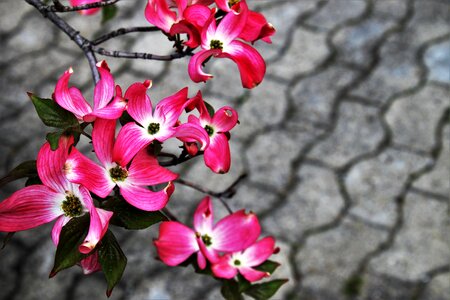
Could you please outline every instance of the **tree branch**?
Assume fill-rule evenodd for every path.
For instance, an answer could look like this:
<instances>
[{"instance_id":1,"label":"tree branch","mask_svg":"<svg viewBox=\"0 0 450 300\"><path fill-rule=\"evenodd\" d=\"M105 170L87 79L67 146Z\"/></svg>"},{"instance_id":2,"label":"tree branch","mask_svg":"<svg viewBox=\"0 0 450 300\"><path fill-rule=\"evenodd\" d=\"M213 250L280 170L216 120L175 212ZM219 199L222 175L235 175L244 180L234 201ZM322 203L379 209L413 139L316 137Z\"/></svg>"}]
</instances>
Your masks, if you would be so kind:
<instances>
[{"instance_id":1,"label":"tree branch","mask_svg":"<svg viewBox=\"0 0 450 300\"><path fill-rule=\"evenodd\" d=\"M62 4L61 4L59 0L53 0L54 4L54 5L49 6L45 6L45 10L49 12L71 12L95 8L103 7L114 4L120 1L121 0L104 0L100 2L91 3L77 6L66 6Z\"/></svg>"},{"instance_id":2,"label":"tree branch","mask_svg":"<svg viewBox=\"0 0 450 300\"><path fill-rule=\"evenodd\" d=\"M145 27L139 27L121 28L110 32L104 35L103 35L96 39L92 41L93 46L94 45L98 45L110 39L123 35L130 33L137 32L151 32L160 31L160 29L156 27L148 26Z\"/></svg>"},{"instance_id":3,"label":"tree branch","mask_svg":"<svg viewBox=\"0 0 450 300\"><path fill-rule=\"evenodd\" d=\"M169 61L180 58L191 54L186 52L180 53L176 53L168 55L163 56L161 55L157 55L149 53L137 52L133 52L117 50L108 50L101 47L92 46L92 51L104 56L114 57L118 58L139 59L152 60Z\"/></svg>"}]
</instances>

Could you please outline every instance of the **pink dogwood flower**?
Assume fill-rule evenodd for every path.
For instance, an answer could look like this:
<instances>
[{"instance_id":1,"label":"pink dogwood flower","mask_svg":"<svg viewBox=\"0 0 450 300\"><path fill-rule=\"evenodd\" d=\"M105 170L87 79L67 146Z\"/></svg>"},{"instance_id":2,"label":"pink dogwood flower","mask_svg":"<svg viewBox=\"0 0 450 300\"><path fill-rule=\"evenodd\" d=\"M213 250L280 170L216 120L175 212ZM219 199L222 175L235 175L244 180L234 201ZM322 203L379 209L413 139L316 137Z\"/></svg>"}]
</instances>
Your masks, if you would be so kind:
<instances>
[{"instance_id":1,"label":"pink dogwood flower","mask_svg":"<svg viewBox=\"0 0 450 300\"><path fill-rule=\"evenodd\" d=\"M197 252L197 263L202 270L206 267L206 258L212 263L219 262L219 253L240 251L248 247L255 242L259 235L261 230L259 222L256 216L252 213L247 213L243 210L236 212L225 217L214 225L213 222L213 209L210 197L205 197L200 203L195 212L194 217L194 230L181 223L174 221L162 222L160 226L159 238L154 241L160 259L169 266L174 266L180 264L193 254Z\"/></svg>"},{"instance_id":2,"label":"pink dogwood flower","mask_svg":"<svg viewBox=\"0 0 450 300\"><path fill-rule=\"evenodd\" d=\"M201 92L199 91L196 97L196 106L200 114L199 118L191 114L188 118L189 123L196 124L205 129L209 136L210 140L209 144L204 151L204 160L206 165L215 173L225 173L229 171L231 163L230 147L228 142L229 136L229 131L238 123L238 114L235 110L228 106L222 107L211 117L202 98Z\"/></svg>"},{"instance_id":3,"label":"pink dogwood flower","mask_svg":"<svg viewBox=\"0 0 450 300\"><path fill-rule=\"evenodd\" d=\"M230 279L234 277L239 273L243 275L248 281L252 282L257 281L265 277L270 276L270 273L260 271L252 268L259 265L266 261L275 251L275 240L271 237L266 237L257 242L246 249L242 251L227 254L220 258L218 263L212 265L213 274L217 277L221 278Z\"/></svg>"},{"instance_id":4,"label":"pink dogwood flower","mask_svg":"<svg viewBox=\"0 0 450 300\"><path fill-rule=\"evenodd\" d=\"M79 6L92 3L101 2L101 0L69 0L71 6ZM94 8L90 9L80 10L77 12L83 15L91 15L96 13L100 11L101 8Z\"/></svg>"},{"instance_id":5,"label":"pink dogwood flower","mask_svg":"<svg viewBox=\"0 0 450 300\"><path fill-rule=\"evenodd\" d=\"M185 107L189 104L187 96L187 87L181 90L175 94L160 101L153 110L152 104L146 92L151 85L151 81L148 80L143 83L133 83L125 93L125 98L129 100L127 110L130 115L137 123L131 122L122 127L118 135L113 151L113 160L120 165L125 167L135 154L155 140L161 142L173 137L182 138L190 138L201 143L202 150L208 146L209 142L208 136L204 129L194 124L189 123L178 125L178 120Z\"/></svg>"},{"instance_id":6,"label":"pink dogwood flower","mask_svg":"<svg viewBox=\"0 0 450 300\"><path fill-rule=\"evenodd\" d=\"M237 39L241 33L247 21L248 13L248 8L245 2L241 1L233 6L234 9L227 13L217 26L214 11L204 27L201 36L201 44L202 50L196 53L190 60L188 68L189 75L194 82L199 82L206 81L213 77L211 74L207 74L202 70L202 66L209 57L228 58L234 61L238 67L243 87L251 89L258 85L262 80L265 74L266 68L264 60L258 52L251 46Z\"/></svg>"},{"instance_id":7,"label":"pink dogwood flower","mask_svg":"<svg viewBox=\"0 0 450 300\"><path fill-rule=\"evenodd\" d=\"M69 148L73 142L73 138L62 136L59 142L59 148L55 151L51 150L49 143L45 143L39 151L37 159L37 168L39 177L43 184L28 186L16 192L8 198L0 203L0 231L7 232L12 232L30 229L52 221L56 219L52 232L52 239L55 245L59 243L59 236L63 226L72 218L81 216L86 213L90 213L90 224L88 234L79 248L80 253L88 254L101 239L106 232L112 212L95 207L89 191L85 187L69 182L64 175L64 166L68 153Z\"/></svg>"},{"instance_id":8,"label":"pink dogwood flower","mask_svg":"<svg viewBox=\"0 0 450 300\"><path fill-rule=\"evenodd\" d=\"M113 160L113 151L115 136L116 120L111 120L97 119L94 124L92 135L92 141L95 152L102 166L98 165L74 148L71 152L66 162L66 177L72 182L79 183L83 185L92 192L100 197L104 198L109 195L116 185L118 186L121 194L128 203L142 210L149 211L154 211L162 209L167 203L174 190L174 186L171 181L175 180L179 175L160 166L156 158L148 154L146 149L142 149L134 158L128 167L128 162L122 163L124 159L119 159L120 162ZM159 184L169 182L163 190L156 192L149 190L146 186Z\"/></svg>"},{"instance_id":9,"label":"pink dogwood flower","mask_svg":"<svg viewBox=\"0 0 450 300\"><path fill-rule=\"evenodd\" d=\"M110 72L109 68L105 60L96 64L101 78L94 88L94 108L92 108L82 95L79 89L75 87L68 87L69 80L73 72L72 68L69 68L59 79L55 88L54 97L58 104L65 109L73 113L80 120L87 122L92 122L98 117L106 119L118 119L126 108L126 102L122 97L122 91L119 86L115 86L113 77Z\"/></svg>"}]
</instances>

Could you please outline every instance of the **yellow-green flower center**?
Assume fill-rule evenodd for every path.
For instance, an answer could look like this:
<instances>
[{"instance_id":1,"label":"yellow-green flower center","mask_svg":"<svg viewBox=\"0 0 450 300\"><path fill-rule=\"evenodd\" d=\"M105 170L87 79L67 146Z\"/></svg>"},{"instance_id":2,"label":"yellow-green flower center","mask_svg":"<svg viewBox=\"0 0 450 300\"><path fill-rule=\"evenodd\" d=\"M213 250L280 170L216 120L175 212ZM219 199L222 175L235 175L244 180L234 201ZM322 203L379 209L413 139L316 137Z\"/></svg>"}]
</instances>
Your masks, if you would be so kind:
<instances>
[{"instance_id":1,"label":"yellow-green flower center","mask_svg":"<svg viewBox=\"0 0 450 300\"><path fill-rule=\"evenodd\" d=\"M78 197L70 193L67 193L66 200L63 201L61 207L64 212L64 215L68 217L76 217L81 215L83 211L83 208L81 202Z\"/></svg>"},{"instance_id":2,"label":"yellow-green flower center","mask_svg":"<svg viewBox=\"0 0 450 300\"><path fill-rule=\"evenodd\" d=\"M222 50L223 48L223 43L219 40L211 40L210 45L210 49L217 49Z\"/></svg>"},{"instance_id":3,"label":"yellow-green flower center","mask_svg":"<svg viewBox=\"0 0 450 300\"><path fill-rule=\"evenodd\" d=\"M237 259L235 259L233 263L234 263L235 266L240 266L241 265L241 261Z\"/></svg>"},{"instance_id":4,"label":"yellow-green flower center","mask_svg":"<svg viewBox=\"0 0 450 300\"><path fill-rule=\"evenodd\" d=\"M214 134L214 130L213 127L212 127L208 125L207 124L204 128L210 137L211 136Z\"/></svg>"},{"instance_id":5,"label":"yellow-green flower center","mask_svg":"<svg viewBox=\"0 0 450 300\"><path fill-rule=\"evenodd\" d=\"M148 127L148 133L152 135L158 133L160 129L160 124L158 123L150 123Z\"/></svg>"},{"instance_id":6,"label":"yellow-green flower center","mask_svg":"<svg viewBox=\"0 0 450 300\"><path fill-rule=\"evenodd\" d=\"M123 181L128 177L128 173L126 169L125 169L120 166L115 166L117 167L112 168L109 170L110 176L113 180L115 182L119 181Z\"/></svg>"},{"instance_id":7,"label":"yellow-green flower center","mask_svg":"<svg viewBox=\"0 0 450 300\"><path fill-rule=\"evenodd\" d=\"M236 4L240 2L240 0L230 0L228 1L229 7L231 7Z\"/></svg>"},{"instance_id":8,"label":"yellow-green flower center","mask_svg":"<svg viewBox=\"0 0 450 300\"><path fill-rule=\"evenodd\" d=\"M202 238L201 236L203 242L206 246L210 246L212 243L211 237L206 234L204 234L203 236L202 234Z\"/></svg>"}]
</instances>

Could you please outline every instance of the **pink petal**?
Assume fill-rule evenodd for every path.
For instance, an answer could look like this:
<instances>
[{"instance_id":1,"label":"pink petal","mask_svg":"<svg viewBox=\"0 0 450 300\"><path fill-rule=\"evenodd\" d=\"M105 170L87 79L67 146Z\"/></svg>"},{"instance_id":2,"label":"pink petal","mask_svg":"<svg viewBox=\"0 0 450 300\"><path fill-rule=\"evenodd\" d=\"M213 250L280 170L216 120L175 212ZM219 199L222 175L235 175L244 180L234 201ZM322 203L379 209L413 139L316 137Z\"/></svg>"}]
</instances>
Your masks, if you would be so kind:
<instances>
[{"instance_id":1,"label":"pink petal","mask_svg":"<svg viewBox=\"0 0 450 300\"><path fill-rule=\"evenodd\" d=\"M165 120L164 125L167 126L174 126L187 104L188 98L187 99L188 93L188 88L186 87L176 93L162 100L156 105L154 115L155 119Z\"/></svg>"},{"instance_id":2,"label":"pink petal","mask_svg":"<svg viewBox=\"0 0 450 300\"><path fill-rule=\"evenodd\" d=\"M249 42L254 42L259 39L261 39L266 42L271 43L270 37L275 33L275 29L271 24L267 22L266 18L260 13L252 11L249 11L248 19L245 26L243 30L239 35L239 38Z\"/></svg>"},{"instance_id":3,"label":"pink petal","mask_svg":"<svg viewBox=\"0 0 450 300\"><path fill-rule=\"evenodd\" d=\"M203 28L210 17L211 15L211 9L206 6L196 4L198 5L192 5L187 7L183 14L185 20L194 25L199 31Z\"/></svg>"},{"instance_id":4,"label":"pink petal","mask_svg":"<svg viewBox=\"0 0 450 300\"><path fill-rule=\"evenodd\" d=\"M225 217L217 223L213 230L213 235L212 239L216 250L224 252L234 252L242 250L248 247L256 241L260 234L261 228L258 220L255 214L252 213L246 214L244 210L241 210Z\"/></svg>"},{"instance_id":5,"label":"pink petal","mask_svg":"<svg viewBox=\"0 0 450 300\"><path fill-rule=\"evenodd\" d=\"M251 246L244 250L242 254L242 258L245 263L245 266L251 267L260 265L264 262L274 253L275 247L275 242L274 238L270 237L265 237Z\"/></svg>"},{"instance_id":6,"label":"pink petal","mask_svg":"<svg viewBox=\"0 0 450 300\"><path fill-rule=\"evenodd\" d=\"M202 50L198 52L193 56L191 58L189 62L188 68L188 72L191 79L193 81L197 83L200 82L205 82L213 77L211 74L205 73L202 69L202 65L207 58L220 54L222 51L218 49L215 49L211 50Z\"/></svg>"},{"instance_id":7,"label":"pink petal","mask_svg":"<svg viewBox=\"0 0 450 300\"><path fill-rule=\"evenodd\" d=\"M66 162L66 175L67 179L74 183L80 184L86 187L90 191L103 198L109 195L114 188L115 184L110 177L108 171L109 171L93 162L82 154L75 148L73 148L71 153Z\"/></svg>"},{"instance_id":8,"label":"pink petal","mask_svg":"<svg viewBox=\"0 0 450 300\"><path fill-rule=\"evenodd\" d=\"M83 274L86 275L96 272L101 270L101 266L99 262L98 256L98 252L96 251L90 255L86 258L85 258L80 261L80 265L83 271Z\"/></svg>"},{"instance_id":9,"label":"pink petal","mask_svg":"<svg viewBox=\"0 0 450 300\"><path fill-rule=\"evenodd\" d=\"M237 65L239 69L240 74L243 87L251 89L258 85L263 79L266 70L266 66L264 60L258 52L251 46L237 40L231 42L229 46L226 48L226 52L224 51L221 56L227 57L233 60Z\"/></svg>"},{"instance_id":10,"label":"pink petal","mask_svg":"<svg viewBox=\"0 0 450 300\"><path fill-rule=\"evenodd\" d=\"M62 215L63 212L60 206L64 199L64 195L54 191L48 187L43 185L32 185L17 191L8 198L4 200L0 203L0 231L5 232L12 232L30 229L49 222Z\"/></svg>"},{"instance_id":11,"label":"pink petal","mask_svg":"<svg viewBox=\"0 0 450 300\"><path fill-rule=\"evenodd\" d=\"M247 21L248 12L248 8L244 0L239 3L239 8L240 12L239 13L233 10L229 11L222 20L217 27L215 35L215 39L219 40L223 43L225 48L231 41L237 38L243 29Z\"/></svg>"},{"instance_id":12,"label":"pink petal","mask_svg":"<svg viewBox=\"0 0 450 300\"><path fill-rule=\"evenodd\" d=\"M158 184L175 180L179 175L159 165L158 160L154 156L150 156L145 149L144 149L139 152L132 161L129 169L128 170L128 176L127 181L134 185L139 186L157 185Z\"/></svg>"},{"instance_id":13,"label":"pink petal","mask_svg":"<svg viewBox=\"0 0 450 300\"><path fill-rule=\"evenodd\" d=\"M97 68L100 74L100 79L96 85L94 91L94 111L103 108L113 99L115 86L113 77L105 60L97 63Z\"/></svg>"},{"instance_id":14,"label":"pink petal","mask_svg":"<svg viewBox=\"0 0 450 300\"><path fill-rule=\"evenodd\" d=\"M53 189L53 190L64 194L66 190L69 190L69 183L65 176L65 163L68 156L69 147L73 144L73 137L61 136L59 140L59 147L53 152L48 142L43 145L40 150L37 157L37 170L40 178L43 184Z\"/></svg>"},{"instance_id":15,"label":"pink petal","mask_svg":"<svg viewBox=\"0 0 450 300\"><path fill-rule=\"evenodd\" d=\"M249 267L241 267L240 266L239 271L248 281L253 282L260 280L265 277L271 276L270 275L270 274L266 272L259 271Z\"/></svg>"},{"instance_id":16,"label":"pink petal","mask_svg":"<svg viewBox=\"0 0 450 300\"><path fill-rule=\"evenodd\" d=\"M151 81L148 80L143 83L138 82L133 84L129 87L125 93L124 97L128 102L127 111L131 117L143 126L147 126L151 118L152 120L152 104L150 99L147 94L147 90L151 87Z\"/></svg>"},{"instance_id":17,"label":"pink petal","mask_svg":"<svg viewBox=\"0 0 450 300\"><path fill-rule=\"evenodd\" d=\"M93 250L97 244L102 238L106 232L108 228L109 222L114 212L104 210L99 208L97 208L92 205L90 208L90 224L88 233L83 242L79 247L79 251L84 254L87 254Z\"/></svg>"},{"instance_id":18,"label":"pink petal","mask_svg":"<svg viewBox=\"0 0 450 300\"><path fill-rule=\"evenodd\" d=\"M197 242L199 246L200 250L207 259L207 260L213 264L218 262L220 258L219 253L214 247L214 239L212 242L213 244L209 246L206 246L203 241L202 238L203 237L197 237Z\"/></svg>"},{"instance_id":19,"label":"pink petal","mask_svg":"<svg viewBox=\"0 0 450 300\"><path fill-rule=\"evenodd\" d=\"M229 171L231 163L231 158L229 145L227 137L224 133L216 133L210 140L209 146L205 149L204 154L204 159L205 163L213 172L221 174L227 173Z\"/></svg>"},{"instance_id":20,"label":"pink petal","mask_svg":"<svg viewBox=\"0 0 450 300\"><path fill-rule=\"evenodd\" d=\"M194 229L201 234L209 234L212 232L213 226L213 209L211 200L209 196L204 197L198 206L194 214Z\"/></svg>"},{"instance_id":21,"label":"pink petal","mask_svg":"<svg viewBox=\"0 0 450 300\"><path fill-rule=\"evenodd\" d=\"M189 142L196 141L200 143L201 145L201 150L204 150L209 144L209 137L204 128L192 123L187 123L183 124L179 125L181 126L176 127L176 131L174 135L174 137L176 137L183 141L187 141Z\"/></svg>"},{"instance_id":22,"label":"pink petal","mask_svg":"<svg viewBox=\"0 0 450 300\"><path fill-rule=\"evenodd\" d=\"M148 0L145 10L145 17L149 23L150 23L161 29L169 34L170 28L175 21L177 17L176 13L170 10L165 0Z\"/></svg>"},{"instance_id":23,"label":"pink petal","mask_svg":"<svg viewBox=\"0 0 450 300\"><path fill-rule=\"evenodd\" d=\"M211 40L215 38L215 36L217 28L215 16L216 12L216 8L212 8L210 16L207 20L204 25L201 33L202 47L202 48L206 50L210 49L210 44Z\"/></svg>"},{"instance_id":24,"label":"pink petal","mask_svg":"<svg viewBox=\"0 0 450 300\"><path fill-rule=\"evenodd\" d=\"M212 119L212 124L218 132L227 132L231 130L237 124L238 118L238 114L235 110L228 106L225 106L216 111L215 114Z\"/></svg>"},{"instance_id":25,"label":"pink petal","mask_svg":"<svg viewBox=\"0 0 450 300\"><path fill-rule=\"evenodd\" d=\"M217 263L212 265L211 269L215 277L221 278L230 279L236 276L239 270L230 263L230 255L226 255L220 259Z\"/></svg>"},{"instance_id":26,"label":"pink petal","mask_svg":"<svg viewBox=\"0 0 450 300\"><path fill-rule=\"evenodd\" d=\"M98 109L94 111L90 114L86 115L83 119L87 122L86 117L97 117L105 119L114 120L120 118L123 112L126 108L127 107L127 103L124 98L122 98L121 94L121 90L119 86L116 87L116 92L117 94L111 102L106 106L100 109Z\"/></svg>"},{"instance_id":27,"label":"pink petal","mask_svg":"<svg viewBox=\"0 0 450 300\"><path fill-rule=\"evenodd\" d=\"M91 112L93 110L90 106L86 101L79 90L73 87L69 89L68 84L69 84L69 80L73 72L71 68L65 72L59 79L56 85L54 95L56 101L60 106L69 111L75 114L77 118L82 119L83 116Z\"/></svg>"},{"instance_id":28,"label":"pink petal","mask_svg":"<svg viewBox=\"0 0 450 300\"><path fill-rule=\"evenodd\" d=\"M230 9L228 0L215 0L217 6L222 10L226 12L228 12L232 10Z\"/></svg>"},{"instance_id":29,"label":"pink petal","mask_svg":"<svg viewBox=\"0 0 450 300\"><path fill-rule=\"evenodd\" d=\"M92 134L92 139L93 147L97 157L103 165L103 166L108 167L113 163L112 154L114 145L116 124L116 120L111 120L97 119L94 124Z\"/></svg>"},{"instance_id":30,"label":"pink petal","mask_svg":"<svg viewBox=\"0 0 450 300\"><path fill-rule=\"evenodd\" d=\"M58 218L53 227L51 235L54 245L57 246L59 242L59 239L62 228L71 218L63 215Z\"/></svg>"},{"instance_id":31,"label":"pink petal","mask_svg":"<svg viewBox=\"0 0 450 300\"><path fill-rule=\"evenodd\" d=\"M142 187L129 184L119 184L121 193L125 200L132 205L142 210L149 211L156 211L164 208L174 190L174 186L170 181L167 186L163 190L156 192L150 191L149 189Z\"/></svg>"},{"instance_id":32,"label":"pink petal","mask_svg":"<svg viewBox=\"0 0 450 300\"><path fill-rule=\"evenodd\" d=\"M91 3L102 2L99 0L69 0L71 6L78 6ZM91 15L97 13L102 8L93 8L91 9L87 9L78 11L78 13L82 14L83 15Z\"/></svg>"},{"instance_id":33,"label":"pink petal","mask_svg":"<svg viewBox=\"0 0 450 300\"><path fill-rule=\"evenodd\" d=\"M116 140L113 151L113 161L117 162L120 166L126 166L136 154L138 152L145 147L151 143L155 139L150 135L148 134L147 129L143 128L139 126L133 122L130 122L123 126L120 131Z\"/></svg>"},{"instance_id":34,"label":"pink petal","mask_svg":"<svg viewBox=\"0 0 450 300\"><path fill-rule=\"evenodd\" d=\"M201 251L198 251L197 254L197 263L200 269L202 269L202 270L206 268L206 266L207 262L205 257Z\"/></svg>"},{"instance_id":35,"label":"pink petal","mask_svg":"<svg viewBox=\"0 0 450 300\"><path fill-rule=\"evenodd\" d=\"M181 263L191 256L191 255L199 250L195 237L194 231L181 223L172 221L170 222L162 222L160 226L159 237L154 243L157 249L159 258L166 264L170 266L175 266Z\"/></svg>"},{"instance_id":36,"label":"pink petal","mask_svg":"<svg viewBox=\"0 0 450 300\"><path fill-rule=\"evenodd\" d=\"M177 34L183 34L183 33L187 34L189 38L188 41L184 42L186 46L194 49L200 45L201 41L200 33L196 27L190 23L184 20L182 20L178 22L174 24L173 24L170 30L170 34L171 36L175 36Z\"/></svg>"}]
</instances>

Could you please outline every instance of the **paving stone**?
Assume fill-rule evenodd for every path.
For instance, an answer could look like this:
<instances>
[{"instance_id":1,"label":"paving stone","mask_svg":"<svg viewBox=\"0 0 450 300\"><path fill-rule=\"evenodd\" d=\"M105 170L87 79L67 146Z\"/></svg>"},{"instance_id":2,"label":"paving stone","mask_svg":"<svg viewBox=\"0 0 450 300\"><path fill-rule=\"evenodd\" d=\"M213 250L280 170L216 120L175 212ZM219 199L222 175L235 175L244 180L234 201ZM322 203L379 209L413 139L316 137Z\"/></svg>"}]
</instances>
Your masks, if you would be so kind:
<instances>
[{"instance_id":1,"label":"paving stone","mask_svg":"<svg viewBox=\"0 0 450 300\"><path fill-rule=\"evenodd\" d=\"M361 295L359 297L360 299L371 300L382 300L391 299L393 300L414 299L417 287L415 283L405 281L398 278L393 277L384 275L377 274L369 271L366 276L361 277L362 281Z\"/></svg>"},{"instance_id":2,"label":"paving stone","mask_svg":"<svg viewBox=\"0 0 450 300\"><path fill-rule=\"evenodd\" d=\"M431 201L423 197L413 194L408 194L405 201L404 208L404 222L403 226L398 233L392 246L386 251L371 261L370 267L377 272L406 280L415 281L420 280L429 271L435 268L448 264L448 255L450 252L450 247L448 242L450 237L449 232L447 209L448 204L436 201Z\"/></svg>"},{"instance_id":3,"label":"paving stone","mask_svg":"<svg viewBox=\"0 0 450 300\"><path fill-rule=\"evenodd\" d=\"M267 72L271 74L287 80L291 79L293 76L311 71L327 58L330 51L327 47L325 42L326 38L326 34L314 33L297 27L292 38L293 41L300 41L297 43L293 43L284 56L278 61L268 65Z\"/></svg>"},{"instance_id":4,"label":"paving stone","mask_svg":"<svg viewBox=\"0 0 450 300\"><path fill-rule=\"evenodd\" d=\"M237 210L244 208L248 210L252 210L258 215L259 212L266 211L271 208L278 199L277 195L270 189L262 189L260 185L253 184L249 183L245 183L240 185L232 199L226 201L230 202L231 207Z\"/></svg>"},{"instance_id":5,"label":"paving stone","mask_svg":"<svg viewBox=\"0 0 450 300\"><path fill-rule=\"evenodd\" d=\"M376 224L392 226L396 220L395 197L399 195L410 173L417 172L431 161L425 157L409 153L388 149L376 157L360 162L353 167L347 175L345 179L345 184L349 194L354 203L351 212L356 215Z\"/></svg>"},{"instance_id":6,"label":"paving stone","mask_svg":"<svg viewBox=\"0 0 450 300\"><path fill-rule=\"evenodd\" d=\"M0 4L0 11L4 11L4 12L8 11L8 13L2 15L0 22L0 32L5 33L9 32L14 31L14 29L23 25L22 21L26 21L25 16L29 14L30 11L32 11L31 7L23 1L2 1Z\"/></svg>"},{"instance_id":7,"label":"paving stone","mask_svg":"<svg viewBox=\"0 0 450 300\"><path fill-rule=\"evenodd\" d=\"M450 184L448 180L450 177L450 171L448 159L450 155L450 126L445 126L443 133L443 138L442 142L443 148L441 153L439 157L433 170L428 173L423 175L419 179L414 182L413 186L420 189L439 194L447 198L450 193Z\"/></svg>"},{"instance_id":8,"label":"paving stone","mask_svg":"<svg viewBox=\"0 0 450 300\"><path fill-rule=\"evenodd\" d=\"M412 148L426 151L430 151L435 143L435 132L439 121L442 117L443 112L450 106L450 101L448 91L436 86L427 86L413 95L409 95L396 99L386 115L386 120L392 130L393 138L393 142L403 145L406 145Z\"/></svg>"},{"instance_id":9,"label":"paving stone","mask_svg":"<svg viewBox=\"0 0 450 300\"><path fill-rule=\"evenodd\" d=\"M332 135L331 135L313 148L308 156L309 157L323 161L332 166L339 167L347 163L351 160L361 155L374 151L384 137L384 131L378 116L378 109L359 104L343 102L339 108L339 118ZM366 138L370 136L370 140Z\"/></svg>"},{"instance_id":10,"label":"paving stone","mask_svg":"<svg viewBox=\"0 0 450 300\"><path fill-rule=\"evenodd\" d=\"M317 74L309 76L298 81L291 91L291 96L295 104L294 119L299 122L318 122L327 123L329 120L333 105L340 91L352 82L356 77L357 73L346 68L333 66Z\"/></svg>"},{"instance_id":11,"label":"paving stone","mask_svg":"<svg viewBox=\"0 0 450 300\"><path fill-rule=\"evenodd\" d=\"M424 60L426 65L429 70L429 74L428 78L431 80L449 84L450 82L450 71L448 67L450 64L450 41L445 42L441 43L431 46L425 53Z\"/></svg>"},{"instance_id":12,"label":"paving stone","mask_svg":"<svg viewBox=\"0 0 450 300\"><path fill-rule=\"evenodd\" d=\"M421 300L433 299L434 300L446 300L448 296L448 292L450 289L450 273L446 272L448 273L441 274L435 277L429 282L425 291L421 298Z\"/></svg>"},{"instance_id":13,"label":"paving stone","mask_svg":"<svg viewBox=\"0 0 450 300\"><path fill-rule=\"evenodd\" d=\"M367 2L363 0L352 0L351 2L344 0L335 0L333 1L329 1L321 10L306 21L306 24L315 26L323 30L328 30L332 29L336 26L361 15L367 7Z\"/></svg>"},{"instance_id":14,"label":"paving stone","mask_svg":"<svg viewBox=\"0 0 450 300\"><path fill-rule=\"evenodd\" d=\"M344 201L339 192L339 188L336 179L336 175L332 172L328 170L311 166L303 166L297 174L298 180L296 189L289 194L282 207L277 207L276 211L272 212L268 218L264 219L263 223L263 227L275 237L281 237L286 240L293 242L298 241L299 237L306 231L323 225L335 220L344 205Z\"/></svg>"},{"instance_id":15,"label":"paving stone","mask_svg":"<svg viewBox=\"0 0 450 300\"><path fill-rule=\"evenodd\" d=\"M325 290L325 294L332 295L338 299L342 298L342 288L347 279L352 273L357 266L359 261L368 253L377 247L386 237L388 233L377 230L358 222L351 221L344 219L340 225L332 230L317 234L308 238L305 245L296 258L296 262L303 275L302 284L302 290L310 291L310 294L320 293ZM324 299L316 297L311 299Z\"/></svg>"}]
</instances>

